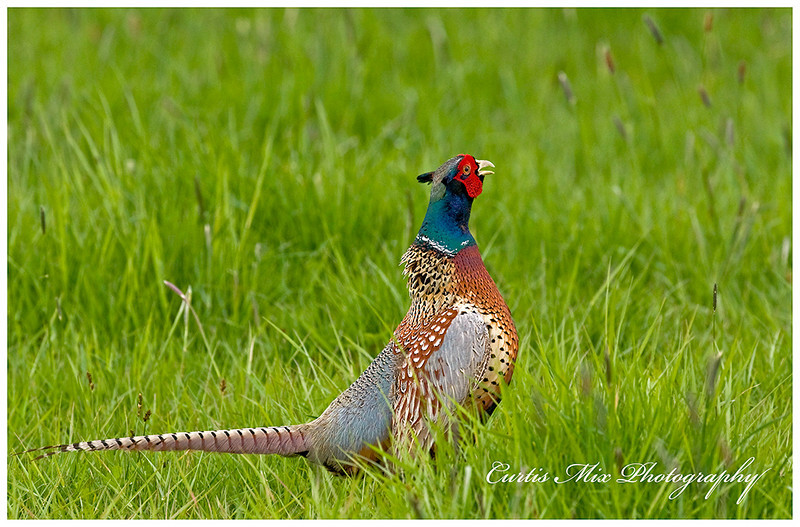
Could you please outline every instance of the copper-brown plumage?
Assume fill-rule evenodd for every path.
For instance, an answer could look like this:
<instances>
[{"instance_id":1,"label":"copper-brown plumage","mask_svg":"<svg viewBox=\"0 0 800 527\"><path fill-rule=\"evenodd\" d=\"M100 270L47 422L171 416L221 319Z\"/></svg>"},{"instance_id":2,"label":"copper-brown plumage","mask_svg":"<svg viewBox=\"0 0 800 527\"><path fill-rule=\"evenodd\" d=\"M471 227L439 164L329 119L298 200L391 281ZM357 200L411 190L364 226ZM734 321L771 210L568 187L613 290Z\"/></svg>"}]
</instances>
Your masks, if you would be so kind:
<instances>
[{"instance_id":1,"label":"copper-brown plumage","mask_svg":"<svg viewBox=\"0 0 800 527\"><path fill-rule=\"evenodd\" d=\"M393 425L396 435L404 436L404 429L411 428L417 437L427 434L425 419L437 418L441 402L435 398L429 381L442 374L428 360L439 349L452 322L460 314L473 313L479 315L486 328L486 349L477 371L473 373L474 387L469 402L476 403L477 410L490 413L499 402L501 385L510 382L518 349L517 332L509 310L483 263L477 246L469 246L452 257L435 249L413 244L403 257L412 304L405 318L395 331L396 342L403 351L404 357L396 382L398 395L394 408L395 421ZM429 412L436 415L425 415L420 409L421 399L430 400ZM458 401L463 405L469 401Z\"/></svg>"}]
</instances>

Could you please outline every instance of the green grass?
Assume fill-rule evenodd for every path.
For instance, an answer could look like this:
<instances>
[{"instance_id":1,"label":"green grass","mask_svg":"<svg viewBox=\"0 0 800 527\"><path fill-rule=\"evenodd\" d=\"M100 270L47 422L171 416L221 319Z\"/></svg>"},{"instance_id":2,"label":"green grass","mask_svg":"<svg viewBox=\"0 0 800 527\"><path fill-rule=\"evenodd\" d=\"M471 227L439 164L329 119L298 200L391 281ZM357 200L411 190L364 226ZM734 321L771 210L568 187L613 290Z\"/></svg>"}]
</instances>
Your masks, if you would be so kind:
<instances>
[{"instance_id":1,"label":"green grass","mask_svg":"<svg viewBox=\"0 0 800 527\"><path fill-rule=\"evenodd\" d=\"M317 414L368 365L406 312L408 300L398 262L421 222L429 196L413 177L464 151L494 162L497 168L473 209L472 228L487 265L515 316L521 340L517 370L500 406L486 425L471 423L478 440L387 477L374 470L353 479L335 477L301 459L192 453L63 455L33 463L28 456L7 458L9 518L360 518L385 517L487 518L784 518L792 516L791 195L791 14L790 10L43 10L11 9L8 13L8 453L53 443L135 434L305 422ZM734 470L753 455L752 473L770 469L738 505L742 485L723 484L706 500L707 484L696 484L672 501L673 484L553 484L570 463L596 463L615 478L621 464L652 461L687 472ZM540 484L488 484L486 474L496 460L518 470L542 467L552 479ZM191 293L207 343L164 279ZM567 75L575 100L568 101L557 78ZM654 21L664 40L659 46L644 18ZM720 287L716 312L711 308L714 283ZM604 55L608 48L616 70L610 73Z\"/></svg>"}]
</instances>

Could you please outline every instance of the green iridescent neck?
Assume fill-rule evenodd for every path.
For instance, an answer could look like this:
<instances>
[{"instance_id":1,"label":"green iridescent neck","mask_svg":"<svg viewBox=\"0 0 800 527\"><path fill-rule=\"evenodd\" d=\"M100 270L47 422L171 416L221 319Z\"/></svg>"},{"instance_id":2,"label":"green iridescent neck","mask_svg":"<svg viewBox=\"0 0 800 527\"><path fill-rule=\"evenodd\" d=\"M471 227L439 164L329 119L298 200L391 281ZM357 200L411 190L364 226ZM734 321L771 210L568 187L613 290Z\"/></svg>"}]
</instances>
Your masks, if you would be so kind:
<instances>
[{"instance_id":1,"label":"green iridescent neck","mask_svg":"<svg viewBox=\"0 0 800 527\"><path fill-rule=\"evenodd\" d=\"M440 199L430 202L424 221L413 244L435 248L448 254L454 255L466 247L477 245L469 230L468 226L472 202L470 198L448 192Z\"/></svg>"}]
</instances>

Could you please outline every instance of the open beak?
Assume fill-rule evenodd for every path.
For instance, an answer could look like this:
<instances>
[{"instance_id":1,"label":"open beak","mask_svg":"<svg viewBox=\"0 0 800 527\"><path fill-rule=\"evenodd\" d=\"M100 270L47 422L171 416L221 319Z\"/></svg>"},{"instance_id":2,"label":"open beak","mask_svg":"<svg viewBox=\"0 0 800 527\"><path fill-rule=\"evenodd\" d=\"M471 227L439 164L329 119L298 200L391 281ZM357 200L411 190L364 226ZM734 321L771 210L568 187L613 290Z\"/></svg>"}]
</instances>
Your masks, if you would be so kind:
<instances>
[{"instance_id":1,"label":"open beak","mask_svg":"<svg viewBox=\"0 0 800 527\"><path fill-rule=\"evenodd\" d=\"M476 160L478 168L477 175L482 177L490 174L494 174L494 172L489 170L483 170L490 167L494 169L494 164L487 160Z\"/></svg>"}]
</instances>

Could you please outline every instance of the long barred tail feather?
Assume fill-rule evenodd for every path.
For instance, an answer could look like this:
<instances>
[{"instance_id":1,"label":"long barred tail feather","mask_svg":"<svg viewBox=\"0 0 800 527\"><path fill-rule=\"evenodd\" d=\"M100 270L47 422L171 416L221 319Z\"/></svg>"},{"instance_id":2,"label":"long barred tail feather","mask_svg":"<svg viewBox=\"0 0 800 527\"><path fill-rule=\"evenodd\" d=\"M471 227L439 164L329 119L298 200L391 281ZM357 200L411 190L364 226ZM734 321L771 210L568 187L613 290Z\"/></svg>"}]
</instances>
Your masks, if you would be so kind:
<instances>
[{"instance_id":1,"label":"long barred tail feather","mask_svg":"<svg viewBox=\"0 0 800 527\"><path fill-rule=\"evenodd\" d=\"M79 451L123 450L134 451L172 451L191 450L228 453L275 454L286 456L307 455L309 449L307 439L308 425L250 428L210 431L185 432L117 438L50 446L27 450L16 454L43 451L49 451L34 458L36 460L66 452Z\"/></svg>"}]
</instances>

